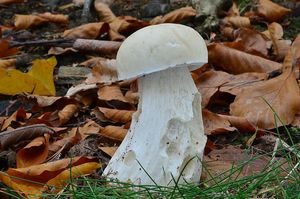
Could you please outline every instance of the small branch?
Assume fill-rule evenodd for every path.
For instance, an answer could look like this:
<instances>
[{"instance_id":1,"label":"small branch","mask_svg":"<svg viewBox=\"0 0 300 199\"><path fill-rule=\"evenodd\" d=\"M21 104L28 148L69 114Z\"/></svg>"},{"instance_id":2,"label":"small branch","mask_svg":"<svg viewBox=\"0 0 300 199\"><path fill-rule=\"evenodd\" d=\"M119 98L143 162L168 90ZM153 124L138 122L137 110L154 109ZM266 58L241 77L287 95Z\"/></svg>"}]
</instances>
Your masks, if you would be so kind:
<instances>
[{"instance_id":1,"label":"small branch","mask_svg":"<svg viewBox=\"0 0 300 199\"><path fill-rule=\"evenodd\" d=\"M55 40L44 40L28 41L22 42L14 41L10 41L9 46L9 48L15 47L26 46L48 46L53 47L51 46L60 47L72 47L75 40L73 39L57 39Z\"/></svg>"}]
</instances>

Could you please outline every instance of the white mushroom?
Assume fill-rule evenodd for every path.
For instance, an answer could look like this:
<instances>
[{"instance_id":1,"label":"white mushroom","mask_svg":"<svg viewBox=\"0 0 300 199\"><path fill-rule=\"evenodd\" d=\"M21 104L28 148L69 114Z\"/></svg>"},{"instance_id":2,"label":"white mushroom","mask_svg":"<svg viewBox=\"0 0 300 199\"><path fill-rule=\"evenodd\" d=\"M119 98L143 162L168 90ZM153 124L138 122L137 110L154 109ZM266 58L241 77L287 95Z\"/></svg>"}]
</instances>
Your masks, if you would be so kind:
<instances>
[{"instance_id":1,"label":"white mushroom","mask_svg":"<svg viewBox=\"0 0 300 199\"><path fill-rule=\"evenodd\" d=\"M104 172L107 177L117 179L124 182L130 182L136 184L146 184L173 185L175 180L179 179L179 183L184 181L197 183L200 179L201 169L201 161L207 138L204 133L201 111L201 97L190 74L190 70L198 68L207 62L208 53L204 40L194 29L183 25L175 24L162 24L151 26L141 29L134 33L125 40L118 51L117 58L119 80L139 77L138 82L140 99L137 111L133 117L130 129L124 140L110 161Z\"/></svg>"}]
</instances>

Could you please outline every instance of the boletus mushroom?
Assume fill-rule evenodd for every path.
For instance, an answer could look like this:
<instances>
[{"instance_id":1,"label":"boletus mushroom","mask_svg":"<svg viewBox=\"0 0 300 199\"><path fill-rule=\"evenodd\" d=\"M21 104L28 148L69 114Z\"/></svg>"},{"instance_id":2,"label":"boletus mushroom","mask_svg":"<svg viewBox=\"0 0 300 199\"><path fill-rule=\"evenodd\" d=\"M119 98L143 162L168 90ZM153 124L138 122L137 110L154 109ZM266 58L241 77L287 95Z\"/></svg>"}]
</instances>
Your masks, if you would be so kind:
<instances>
[{"instance_id":1,"label":"boletus mushroom","mask_svg":"<svg viewBox=\"0 0 300 199\"><path fill-rule=\"evenodd\" d=\"M118 76L120 80L138 77L139 102L137 111L133 116L131 125L128 133L104 171L105 176L124 182L130 182L134 184L154 184L166 186L175 184L174 180L180 182L199 182L202 168L201 161L207 138L204 133L201 111L201 96L197 89L191 76L190 71L198 68L207 62L208 54L205 42L198 32L187 26L176 24L161 24L146 27L137 31L128 37L122 44L117 54L117 64Z\"/></svg>"}]
</instances>

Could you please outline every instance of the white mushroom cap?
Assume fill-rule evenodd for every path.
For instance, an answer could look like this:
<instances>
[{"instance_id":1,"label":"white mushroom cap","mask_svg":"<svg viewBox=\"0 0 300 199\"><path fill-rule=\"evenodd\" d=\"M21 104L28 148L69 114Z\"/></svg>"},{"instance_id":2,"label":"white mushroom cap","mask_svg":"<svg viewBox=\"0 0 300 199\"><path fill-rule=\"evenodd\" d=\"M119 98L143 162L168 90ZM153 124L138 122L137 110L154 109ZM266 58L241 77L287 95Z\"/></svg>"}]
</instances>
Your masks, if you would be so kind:
<instances>
[{"instance_id":1,"label":"white mushroom cap","mask_svg":"<svg viewBox=\"0 0 300 199\"><path fill-rule=\"evenodd\" d=\"M200 67L208 61L208 54L205 42L199 33L193 29L187 26L178 24L165 23L165 24L154 25L138 30L128 37L122 44L117 54L118 79L121 80L133 78L174 67L188 66L190 70L194 70Z\"/></svg>"}]
</instances>

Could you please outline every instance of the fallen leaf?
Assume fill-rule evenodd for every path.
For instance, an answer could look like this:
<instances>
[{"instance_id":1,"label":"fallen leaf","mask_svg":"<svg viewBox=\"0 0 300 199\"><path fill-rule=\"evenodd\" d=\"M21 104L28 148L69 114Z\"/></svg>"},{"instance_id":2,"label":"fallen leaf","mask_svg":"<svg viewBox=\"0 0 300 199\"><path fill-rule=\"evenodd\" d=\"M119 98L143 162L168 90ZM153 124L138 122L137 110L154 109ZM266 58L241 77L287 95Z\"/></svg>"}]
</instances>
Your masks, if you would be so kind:
<instances>
[{"instance_id":1,"label":"fallen leaf","mask_svg":"<svg viewBox=\"0 0 300 199\"><path fill-rule=\"evenodd\" d=\"M27 2L27 0L0 0L0 4L9 5L9 4L20 3Z\"/></svg>"},{"instance_id":2,"label":"fallen leaf","mask_svg":"<svg viewBox=\"0 0 300 199\"><path fill-rule=\"evenodd\" d=\"M223 18L222 22L225 24L229 24L234 27L236 28L249 27L251 26L250 19L248 17L238 16L231 16Z\"/></svg>"},{"instance_id":3,"label":"fallen leaf","mask_svg":"<svg viewBox=\"0 0 300 199\"><path fill-rule=\"evenodd\" d=\"M111 157L113 156L116 151L118 147L99 147L99 149L103 151L105 153Z\"/></svg>"},{"instance_id":4,"label":"fallen leaf","mask_svg":"<svg viewBox=\"0 0 300 199\"><path fill-rule=\"evenodd\" d=\"M17 121L24 121L24 120L29 118L32 115L29 113L27 114L23 107L20 108L13 113L10 117L4 120L1 127L1 131L2 131L8 128L12 122Z\"/></svg>"},{"instance_id":5,"label":"fallen leaf","mask_svg":"<svg viewBox=\"0 0 300 199\"><path fill-rule=\"evenodd\" d=\"M223 44L216 43L218 44L213 44L208 46L209 58L209 63L213 64L214 66L222 69L227 72L234 74L238 74L248 72L256 72L267 73L281 68L281 64L264 58L246 53L226 46ZM226 57L226 59L223 58ZM219 61L222 60L222 62Z\"/></svg>"},{"instance_id":6,"label":"fallen leaf","mask_svg":"<svg viewBox=\"0 0 300 199\"><path fill-rule=\"evenodd\" d=\"M11 56L17 54L19 52L19 48L15 47L11 48L9 48L9 40L5 39L0 39L0 58L5 57Z\"/></svg>"},{"instance_id":7,"label":"fallen leaf","mask_svg":"<svg viewBox=\"0 0 300 199\"><path fill-rule=\"evenodd\" d=\"M109 125L101 129L100 134L103 136L114 140L123 141L123 139L124 139L126 135L128 130L121 127Z\"/></svg>"},{"instance_id":8,"label":"fallen leaf","mask_svg":"<svg viewBox=\"0 0 300 199\"><path fill-rule=\"evenodd\" d=\"M33 61L32 67L30 71L26 73L23 73L15 69L11 70L5 70L0 68L0 94L13 95L20 93L25 92L41 95L55 95L55 88L53 80L53 74L54 68L57 63L55 57L44 60L40 59Z\"/></svg>"},{"instance_id":9,"label":"fallen leaf","mask_svg":"<svg viewBox=\"0 0 300 199\"><path fill-rule=\"evenodd\" d=\"M47 12L45 13L37 14L37 16L41 17L48 20L48 22L50 22L60 24L68 24L68 16L61 14L53 14L49 12Z\"/></svg>"},{"instance_id":10,"label":"fallen leaf","mask_svg":"<svg viewBox=\"0 0 300 199\"><path fill-rule=\"evenodd\" d=\"M95 0L94 2L94 6L95 10L98 14L99 17L101 21L109 23L113 21L116 17L114 13L111 10L107 4L103 3L103 1L101 0Z\"/></svg>"},{"instance_id":11,"label":"fallen leaf","mask_svg":"<svg viewBox=\"0 0 300 199\"><path fill-rule=\"evenodd\" d=\"M300 106L300 101L298 100L300 97L300 92L294 73L287 71L281 75L275 78L266 81L253 84L245 89L239 94L236 97L234 102L230 106L230 114L235 116L244 117L253 124L263 129L269 129L278 127L283 125L287 125L291 123L294 119L296 113L297 113ZM283 123L281 123L276 117L276 122L274 119L275 112L278 116Z\"/></svg>"},{"instance_id":12,"label":"fallen leaf","mask_svg":"<svg viewBox=\"0 0 300 199\"><path fill-rule=\"evenodd\" d=\"M38 137L33 140L23 148L18 151L16 155L16 158L17 168L23 168L29 166L36 165L44 162L46 159L48 155L49 137L50 137L49 134L44 134L44 136L42 137Z\"/></svg>"},{"instance_id":13,"label":"fallen leaf","mask_svg":"<svg viewBox=\"0 0 300 199\"><path fill-rule=\"evenodd\" d=\"M16 64L16 59L7 59L3 60L5 59L0 59L0 68L5 69L14 69Z\"/></svg>"},{"instance_id":14,"label":"fallen leaf","mask_svg":"<svg viewBox=\"0 0 300 199\"><path fill-rule=\"evenodd\" d=\"M77 113L78 109L78 105L76 104L70 104L66 105L63 109L58 112L59 120L61 125L66 123L67 122Z\"/></svg>"},{"instance_id":15,"label":"fallen leaf","mask_svg":"<svg viewBox=\"0 0 300 199\"><path fill-rule=\"evenodd\" d=\"M263 34L268 38L271 40L271 34L274 39L282 39L284 33L283 30L282 26L279 23L273 22L270 24L268 24L268 30L267 30L261 33Z\"/></svg>"},{"instance_id":16,"label":"fallen leaf","mask_svg":"<svg viewBox=\"0 0 300 199\"><path fill-rule=\"evenodd\" d=\"M235 131L237 129L233 127L232 127L229 121L226 119L206 109L203 109L202 111L203 119L205 134L208 135L215 135L222 134Z\"/></svg>"},{"instance_id":17,"label":"fallen leaf","mask_svg":"<svg viewBox=\"0 0 300 199\"><path fill-rule=\"evenodd\" d=\"M72 176L73 172L72 168L81 165L88 163L98 163L96 164L91 164L93 169L99 168L100 164L99 165L97 159L88 157L76 157L72 158L69 158L56 161L28 167L24 168L17 168L19 169L10 168L6 173L2 172L0 174L0 179L3 183L17 191L18 193L27 196L25 197L31 196L35 194L40 194L46 190L48 181L55 184L57 178L55 177L61 174L62 179L65 175L61 172L68 171ZM76 177L81 172L76 171ZM51 179L56 179L52 181Z\"/></svg>"},{"instance_id":18,"label":"fallen leaf","mask_svg":"<svg viewBox=\"0 0 300 199\"><path fill-rule=\"evenodd\" d=\"M119 101L124 103L128 103L128 102L126 98L121 91L120 86L116 84L112 84L114 85L101 86L98 91L98 97L100 100L107 101Z\"/></svg>"},{"instance_id":19,"label":"fallen leaf","mask_svg":"<svg viewBox=\"0 0 300 199\"><path fill-rule=\"evenodd\" d=\"M80 26L67 30L64 31L63 36L63 37L75 39L79 38L90 39L94 39L99 38L102 34L107 33L109 29L109 25L106 23L102 22L98 22L96 23L90 23L84 24Z\"/></svg>"},{"instance_id":20,"label":"fallen leaf","mask_svg":"<svg viewBox=\"0 0 300 199\"><path fill-rule=\"evenodd\" d=\"M135 18L130 16L121 16L114 18L112 22L109 23L110 28L116 32L121 34L124 35L128 35L140 29L149 25L149 23Z\"/></svg>"},{"instance_id":21,"label":"fallen leaf","mask_svg":"<svg viewBox=\"0 0 300 199\"><path fill-rule=\"evenodd\" d=\"M131 121L132 116L135 111L122 110L112 109L100 107L98 108L101 113L103 113L106 118L114 122L119 122L126 123L130 121Z\"/></svg>"},{"instance_id":22,"label":"fallen leaf","mask_svg":"<svg viewBox=\"0 0 300 199\"><path fill-rule=\"evenodd\" d=\"M270 22L275 22L280 21L283 17L289 13L290 13L291 10L281 6L269 0L259 0L257 11L260 16L262 16Z\"/></svg>"},{"instance_id":23,"label":"fallen leaf","mask_svg":"<svg viewBox=\"0 0 300 199\"><path fill-rule=\"evenodd\" d=\"M168 23L181 23L195 17L196 15L197 14L195 9L191 7L184 7L180 8L170 12L167 14L163 16L158 16L151 20L150 23L150 24L155 25L153 24Z\"/></svg>"},{"instance_id":24,"label":"fallen leaf","mask_svg":"<svg viewBox=\"0 0 300 199\"><path fill-rule=\"evenodd\" d=\"M81 136L82 139L84 139L89 136L94 134L94 135L99 133L101 131L102 127L95 122L91 120L92 121L88 121L86 124L85 123L83 127L79 127L79 132Z\"/></svg>"}]
</instances>

